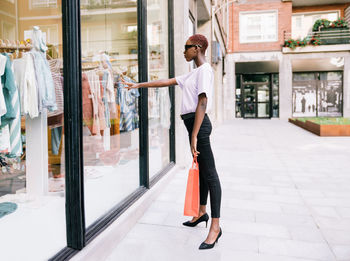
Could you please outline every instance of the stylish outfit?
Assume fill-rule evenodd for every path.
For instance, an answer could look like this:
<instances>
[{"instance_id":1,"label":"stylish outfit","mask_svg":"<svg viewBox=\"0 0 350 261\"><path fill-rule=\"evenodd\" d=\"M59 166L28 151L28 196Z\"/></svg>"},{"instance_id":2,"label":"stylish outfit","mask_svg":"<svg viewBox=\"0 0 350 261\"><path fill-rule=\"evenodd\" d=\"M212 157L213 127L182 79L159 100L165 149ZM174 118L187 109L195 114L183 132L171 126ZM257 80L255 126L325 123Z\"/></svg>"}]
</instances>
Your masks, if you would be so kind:
<instances>
[{"instance_id":1,"label":"stylish outfit","mask_svg":"<svg viewBox=\"0 0 350 261\"><path fill-rule=\"evenodd\" d=\"M212 130L212 126L209 118L206 113L197 136L197 149L200 153L198 156L200 183L200 205L207 205L208 190L210 192L211 212L211 218L220 218L221 194L221 187L219 178L216 169L213 155L210 144L210 135ZM207 112L211 111L214 75L211 67L207 62L189 73L176 77L177 84L181 87L183 91L181 115L188 132L190 143L192 134L195 117L195 113L198 102L198 95L205 93L207 98Z\"/></svg>"}]
</instances>

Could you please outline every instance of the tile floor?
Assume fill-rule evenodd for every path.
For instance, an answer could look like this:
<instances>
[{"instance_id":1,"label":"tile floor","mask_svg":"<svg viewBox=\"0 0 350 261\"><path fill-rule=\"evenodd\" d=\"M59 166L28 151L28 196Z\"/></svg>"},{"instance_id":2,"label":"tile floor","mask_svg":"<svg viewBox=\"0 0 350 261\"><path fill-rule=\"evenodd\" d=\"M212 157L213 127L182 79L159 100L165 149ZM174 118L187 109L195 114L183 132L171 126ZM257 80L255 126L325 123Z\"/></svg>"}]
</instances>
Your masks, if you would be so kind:
<instances>
[{"instance_id":1,"label":"tile floor","mask_svg":"<svg viewBox=\"0 0 350 261\"><path fill-rule=\"evenodd\" d=\"M179 169L175 176L138 222L106 260L111 261L123 260L134 261L193 260L280 261L350 261L350 138L342 137L319 137L282 120L235 120L215 129L212 136L212 145L223 190L221 224L224 234L213 250L199 251L198 246L205 238L208 231L203 224L193 228L182 227L182 222L188 219L182 215L187 173L187 169Z\"/></svg>"}]
</instances>

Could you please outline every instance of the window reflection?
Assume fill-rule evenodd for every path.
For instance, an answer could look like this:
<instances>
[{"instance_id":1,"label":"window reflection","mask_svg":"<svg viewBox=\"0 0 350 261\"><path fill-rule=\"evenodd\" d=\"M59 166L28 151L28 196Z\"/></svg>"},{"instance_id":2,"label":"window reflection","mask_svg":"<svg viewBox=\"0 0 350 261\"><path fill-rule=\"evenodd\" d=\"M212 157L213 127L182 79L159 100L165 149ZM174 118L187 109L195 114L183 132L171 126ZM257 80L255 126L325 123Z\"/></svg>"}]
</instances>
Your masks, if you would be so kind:
<instances>
[{"instance_id":1,"label":"window reflection","mask_svg":"<svg viewBox=\"0 0 350 261\"><path fill-rule=\"evenodd\" d=\"M149 140L149 172L151 177L163 169L170 161L169 135L170 123L170 114L171 104L168 88L150 88L148 91ZM151 1L147 1L147 23L148 45L148 64L149 80L154 80L168 78L168 32L167 1L159 0L153 0Z\"/></svg>"},{"instance_id":2,"label":"window reflection","mask_svg":"<svg viewBox=\"0 0 350 261\"><path fill-rule=\"evenodd\" d=\"M139 185L139 125L138 100L140 95L137 88L129 92L121 82L122 77L125 81L138 82L137 31L137 12L136 1L129 0L117 1L81 1L81 30L82 52L83 134L85 186L86 221L88 226L134 191Z\"/></svg>"}]
</instances>

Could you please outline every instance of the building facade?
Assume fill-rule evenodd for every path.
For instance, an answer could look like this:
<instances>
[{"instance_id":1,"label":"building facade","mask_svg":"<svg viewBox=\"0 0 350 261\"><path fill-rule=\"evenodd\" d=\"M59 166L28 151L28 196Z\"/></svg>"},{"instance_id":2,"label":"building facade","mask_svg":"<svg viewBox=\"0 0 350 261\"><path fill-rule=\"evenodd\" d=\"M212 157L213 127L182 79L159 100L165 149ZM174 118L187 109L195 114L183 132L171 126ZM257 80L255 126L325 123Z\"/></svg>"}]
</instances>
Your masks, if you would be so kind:
<instances>
[{"instance_id":1,"label":"building facade","mask_svg":"<svg viewBox=\"0 0 350 261\"><path fill-rule=\"evenodd\" d=\"M342 18L349 21L350 4L346 1L302 1L268 0L264 1L250 0L245 1L234 1L230 7L230 33L228 51L229 64L231 73L230 84L235 91L235 109L234 118L274 118L287 119L291 117L349 117L350 113L349 54L350 47L349 34L349 29L344 28L338 29L330 28L328 32L322 28L313 29L314 23L320 19L326 19L332 22ZM304 46L285 47L287 41L294 43L305 42ZM321 38L318 45L314 39Z\"/></svg>"},{"instance_id":2,"label":"building facade","mask_svg":"<svg viewBox=\"0 0 350 261\"><path fill-rule=\"evenodd\" d=\"M127 91L121 80L140 82L172 77L186 73L194 68L194 64L186 62L183 57L184 45L188 37L195 33L201 33L207 36L209 43L207 58L214 68L215 76L215 99L210 117L215 125L225 121L224 93L229 91L225 71L228 22L228 8L224 1L212 2L208 0L69 0L3 0L0 9L1 87L3 91L0 107L7 106L1 113L0 142L0 221L2 256L4 260L67 260L86 246L157 183L174 165L186 166L191 160L187 134L180 116L182 92L176 87ZM17 108L15 116L8 114ZM24 251L15 251L19 245Z\"/></svg>"}]
</instances>

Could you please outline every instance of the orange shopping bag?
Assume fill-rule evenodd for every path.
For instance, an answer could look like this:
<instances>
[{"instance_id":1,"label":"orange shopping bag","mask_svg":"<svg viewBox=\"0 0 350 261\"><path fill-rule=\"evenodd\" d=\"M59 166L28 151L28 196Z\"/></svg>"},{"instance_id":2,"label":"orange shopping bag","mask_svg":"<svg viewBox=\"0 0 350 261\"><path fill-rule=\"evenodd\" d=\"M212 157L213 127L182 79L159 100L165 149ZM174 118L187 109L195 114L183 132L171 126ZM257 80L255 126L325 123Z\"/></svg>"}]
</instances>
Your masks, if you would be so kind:
<instances>
[{"instance_id":1,"label":"orange shopping bag","mask_svg":"<svg viewBox=\"0 0 350 261\"><path fill-rule=\"evenodd\" d=\"M187 184L185 200L184 209L184 215L186 216L190 216L197 217L199 212L199 168L197 160L197 159L196 155L193 159L192 165L190 170L189 171L188 179Z\"/></svg>"}]
</instances>

